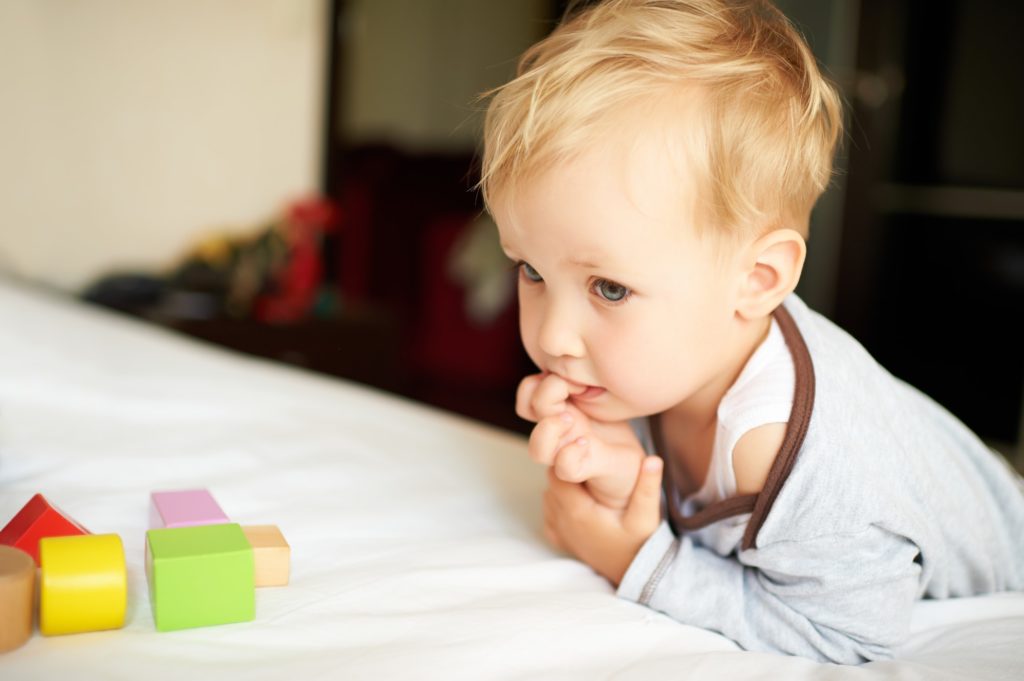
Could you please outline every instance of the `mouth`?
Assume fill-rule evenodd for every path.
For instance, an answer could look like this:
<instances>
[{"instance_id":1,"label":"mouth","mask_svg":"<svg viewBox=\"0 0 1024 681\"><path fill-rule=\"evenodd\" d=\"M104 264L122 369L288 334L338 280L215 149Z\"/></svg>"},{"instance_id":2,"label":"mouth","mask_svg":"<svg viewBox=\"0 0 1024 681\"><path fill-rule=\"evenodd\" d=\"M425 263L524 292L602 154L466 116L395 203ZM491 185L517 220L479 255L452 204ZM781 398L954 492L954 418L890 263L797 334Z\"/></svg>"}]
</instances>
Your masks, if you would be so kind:
<instances>
[{"instance_id":1,"label":"mouth","mask_svg":"<svg viewBox=\"0 0 1024 681\"><path fill-rule=\"evenodd\" d=\"M573 395L571 399L586 401L596 399L605 393L606 389L596 386L586 386L582 392Z\"/></svg>"},{"instance_id":2,"label":"mouth","mask_svg":"<svg viewBox=\"0 0 1024 681\"><path fill-rule=\"evenodd\" d=\"M578 383L564 377L562 377L570 386L570 399L576 401L586 401L598 398L606 392L606 389L602 387Z\"/></svg>"}]
</instances>

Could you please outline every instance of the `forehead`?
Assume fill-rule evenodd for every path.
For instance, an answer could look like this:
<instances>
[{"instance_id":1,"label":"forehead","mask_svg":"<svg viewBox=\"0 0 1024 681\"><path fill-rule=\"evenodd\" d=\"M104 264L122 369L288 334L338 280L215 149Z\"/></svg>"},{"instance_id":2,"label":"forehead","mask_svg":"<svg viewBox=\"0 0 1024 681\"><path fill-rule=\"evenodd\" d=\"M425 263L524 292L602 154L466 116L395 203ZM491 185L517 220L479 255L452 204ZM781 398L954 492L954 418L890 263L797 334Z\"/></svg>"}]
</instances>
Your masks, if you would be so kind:
<instances>
[{"instance_id":1,"label":"forehead","mask_svg":"<svg viewBox=\"0 0 1024 681\"><path fill-rule=\"evenodd\" d=\"M647 96L600 105L599 109L572 108L563 116L548 118L546 126L530 150L522 152L489 188L493 204L500 203L501 198L515 197L524 187L529 188L588 165L601 164L616 176L607 178L615 188L625 192L637 206L650 210L652 202L668 193L696 189L697 170L707 175L707 96L700 85L676 83L653 88Z\"/></svg>"},{"instance_id":2,"label":"forehead","mask_svg":"<svg viewBox=\"0 0 1024 681\"><path fill-rule=\"evenodd\" d=\"M556 164L533 177L525 178L498 195L491 206L505 246L515 251L517 242L525 238L542 241L556 241L558 246L572 251L578 260L598 260L614 255L623 238L653 238L663 241L685 230L692 230L695 218L696 183L684 147L660 128L652 128L639 133L611 135L567 160Z\"/></svg>"}]
</instances>

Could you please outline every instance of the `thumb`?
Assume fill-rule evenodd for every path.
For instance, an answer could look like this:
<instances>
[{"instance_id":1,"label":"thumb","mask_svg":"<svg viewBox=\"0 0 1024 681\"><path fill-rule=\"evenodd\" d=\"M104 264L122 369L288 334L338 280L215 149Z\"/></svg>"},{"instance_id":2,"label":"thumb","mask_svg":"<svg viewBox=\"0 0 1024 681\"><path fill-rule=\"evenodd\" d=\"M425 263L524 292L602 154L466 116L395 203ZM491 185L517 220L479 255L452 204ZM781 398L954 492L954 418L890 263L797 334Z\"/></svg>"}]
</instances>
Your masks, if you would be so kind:
<instances>
[{"instance_id":1,"label":"thumb","mask_svg":"<svg viewBox=\"0 0 1024 681\"><path fill-rule=\"evenodd\" d=\"M623 525L630 531L649 534L655 531L661 519L661 485L663 469L663 460L658 456L647 456L643 460L638 480L623 517Z\"/></svg>"}]
</instances>

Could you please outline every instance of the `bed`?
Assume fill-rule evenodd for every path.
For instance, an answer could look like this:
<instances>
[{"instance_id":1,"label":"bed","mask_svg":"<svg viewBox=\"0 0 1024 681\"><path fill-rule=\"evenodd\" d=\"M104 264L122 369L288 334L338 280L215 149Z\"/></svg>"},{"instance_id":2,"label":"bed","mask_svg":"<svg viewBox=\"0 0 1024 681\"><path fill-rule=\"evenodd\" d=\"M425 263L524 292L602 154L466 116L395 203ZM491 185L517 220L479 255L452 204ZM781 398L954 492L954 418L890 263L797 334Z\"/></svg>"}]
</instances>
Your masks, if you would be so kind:
<instances>
[{"instance_id":1,"label":"bed","mask_svg":"<svg viewBox=\"0 0 1024 681\"><path fill-rule=\"evenodd\" d=\"M38 491L94 533L119 533L127 555L129 599L126 625L120 630L54 637L35 634L25 646L0 656L1 679L373 679L434 678L459 679L1024 679L1024 594L1015 593L916 605L912 636L895 660L844 668L795 658L746 652L716 633L689 627L615 596L610 586L585 566L551 550L541 537L539 503L545 475L526 458L524 438L350 383L237 355L58 296L0 279L0 526ZM153 625L144 572L144 544L151 490L208 488L233 522L279 525L292 548L291 584L258 590L255 621L158 634Z\"/></svg>"}]
</instances>

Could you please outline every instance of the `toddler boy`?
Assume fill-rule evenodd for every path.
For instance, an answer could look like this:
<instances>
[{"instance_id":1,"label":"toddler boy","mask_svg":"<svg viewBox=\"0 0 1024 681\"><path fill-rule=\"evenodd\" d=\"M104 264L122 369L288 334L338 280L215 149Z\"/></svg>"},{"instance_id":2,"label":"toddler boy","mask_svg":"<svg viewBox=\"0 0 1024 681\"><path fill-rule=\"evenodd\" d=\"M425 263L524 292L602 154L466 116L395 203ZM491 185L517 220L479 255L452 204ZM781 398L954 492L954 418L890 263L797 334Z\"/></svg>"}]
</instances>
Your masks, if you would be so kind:
<instances>
[{"instance_id":1,"label":"toddler boy","mask_svg":"<svg viewBox=\"0 0 1024 681\"><path fill-rule=\"evenodd\" d=\"M806 44L781 14L767 3L718 0L605 0L576 13L522 57L518 77L493 94L486 120L482 188L508 256L518 263L522 339L540 373L524 379L517 394L517 412L536 424L529 441L530 456L551 467L545 502L545 534L617 585L618 593L685 622L721 632L747 649L776 651L845 663L888 657L907 635L911 605L920 597L942 598L1024 588L1024 498L1020 479L951 414L877 365L855 340L806 306L793 292L802 271L810 210L828 183L841 123L840 97L820 73Z\"/></svg>"}]
</instances>

